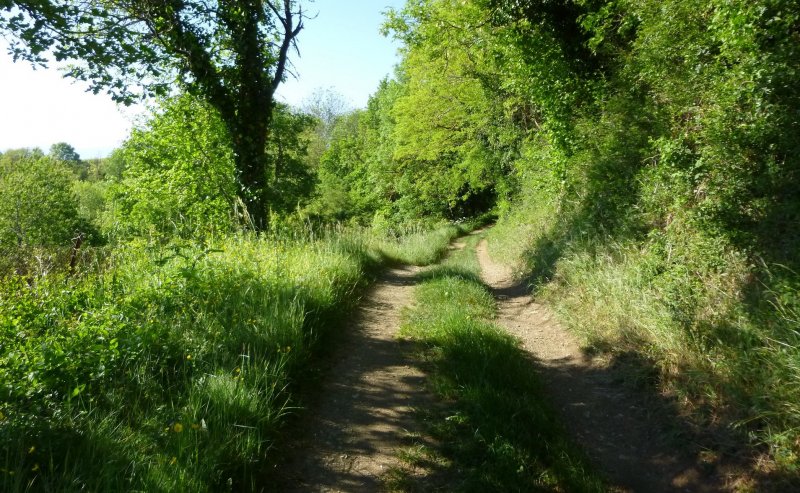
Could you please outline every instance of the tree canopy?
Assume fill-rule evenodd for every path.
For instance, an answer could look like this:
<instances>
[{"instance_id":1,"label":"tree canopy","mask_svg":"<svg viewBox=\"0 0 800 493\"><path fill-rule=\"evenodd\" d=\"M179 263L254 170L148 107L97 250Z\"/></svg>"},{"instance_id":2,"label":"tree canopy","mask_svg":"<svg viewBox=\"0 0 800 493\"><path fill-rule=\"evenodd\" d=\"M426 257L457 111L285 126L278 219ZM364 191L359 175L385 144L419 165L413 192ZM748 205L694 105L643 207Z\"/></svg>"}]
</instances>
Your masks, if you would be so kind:
<instances>
[{"instance_id":1,"label":"tree canopy","mask_svg":"<svg viewBox=\"0 0 800 493\"><path fill-rule=\"evenodd\" d=\"M205 100L216 109L225 125L234 154L239 193L256 225L264 226L270 201L267 173L268 160L266 148L274 103L274 93L286 74L289 52L303 26L303 8L294 0L176 0L144 2L126 0L73 2L62 0L32 1L3 0L0 4L0 29L12 35L11 52L16 57L42 64L50 58L72 62L66 75L88 82L92 92L106 91L117 101L128 103L138 98L166 94L176 85Z\"/></svg>"},{"instance_id":2,"label":"tree canopy","mask_svg":"<svg viewBox=\"0 0 800 493\"><path fill-rule=\"evenodd\" d=\"M63 142L59 142L51 146L48 153L51 158L64 162L73 163L81 161L80 155L77 152L74 147L67 143Z\"/></svg>"}]
</instances>

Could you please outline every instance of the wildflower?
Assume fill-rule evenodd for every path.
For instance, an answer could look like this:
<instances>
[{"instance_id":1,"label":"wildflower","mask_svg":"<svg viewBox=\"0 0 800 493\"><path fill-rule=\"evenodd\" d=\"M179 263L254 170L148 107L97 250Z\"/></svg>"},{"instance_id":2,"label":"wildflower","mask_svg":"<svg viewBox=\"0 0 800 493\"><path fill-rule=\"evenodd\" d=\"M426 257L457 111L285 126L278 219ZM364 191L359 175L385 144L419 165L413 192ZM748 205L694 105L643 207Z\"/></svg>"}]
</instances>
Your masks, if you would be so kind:
<instances>
[{"instance_id":1,"label":"wildflower","mask_svg":"<svg viewBox=\"0 0 800 493\"><path fill-rule=\"evenodd\" d=\"M181 433L183 430L183 425L179 422L178 422L173 425L172 430L176 433Z\"/></svg>"},{"instance_id":2,"label":"wildflower","mask_svg":"<svg viewBox=\"0 0 800 493\"><path fill-rule=\"evenodd\" d=\"M192 360L192 357L189 353L186 357L187 360Z\"/></svg>"}]
</instances>

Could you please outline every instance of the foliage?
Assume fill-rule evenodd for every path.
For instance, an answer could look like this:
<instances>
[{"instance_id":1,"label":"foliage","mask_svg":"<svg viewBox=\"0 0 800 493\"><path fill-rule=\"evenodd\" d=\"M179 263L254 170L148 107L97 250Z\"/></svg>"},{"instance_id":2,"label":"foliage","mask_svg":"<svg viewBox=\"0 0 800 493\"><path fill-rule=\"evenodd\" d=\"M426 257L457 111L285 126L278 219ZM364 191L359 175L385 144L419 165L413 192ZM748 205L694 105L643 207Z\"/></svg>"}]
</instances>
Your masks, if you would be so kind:
<instances>
[{"instance_id":1,"label":"foliage","mask_svg":"<svg viewBox=\"0 0 800 493\"><path fill-rule=\"evenodd\" d=\"M109 185L107 182L83 181L74 181L72 184L72 190L77 200L77 214L81 221L95 232L99 233L103 227L104 217L107 205L107 198Z\"/></svg>"},{"instance_id":2,"label":"foliage","mask_svg":"<svg viewBox=\"0 0 800 493\"><path fill-rule=\"evenodd\" d=\"M93 170L94 181L106 180L107 181L118 181L122 179L126 164L123 156L123 152L120 148L116 149L106 158L97 163Z\"/></svg>"},{"instance_id":3,"label":"foliage","mask_svg":"<svg viewBox=\"0 0 800 493\"><path fill-rule=\"evenodd\" d=\"M591 51L593 72L573 67L570 73L590 92L585 112L571 118L569 153L551 136L540 134L523 145L539 147L518 163L524 189L518 202L501 221L493 251L514 260L556 304L564 320L593 346L612 353L634 351L656 365L662 387L681 396L698 424L718 423L717 433L766 443L779 465L777 476L796 470L797 445L789 445L784 437L797 429L797 400L780 389L797 379L791 348L797 321L775 314L776 292L796 283L798 234L791 227L800 212L797 196L785 187L796 187L799 168L796 113L800 105L796 81L787 77L797 72L797 16L788 2L625 2L578 2L584 12L571 20L585 31L580 37ZM561 186L548 185L547 170L562 164ZM573 27L563 28L556 37L568 36ZM522 14L527 21L537 18L530 12Z\"/></svg>"},{"instance_id":4,"label":"foliage","mask_svg":"<svg viewBox=\"0 0 800 493\"><path fill-rule=\"evenodd\" d=\"M318 173L317 198L308 211L311 215L326 220L336 220L355 219L362 223L369 223L375 216L396 215L392 200L397 197L394 163L392 157L394 120L391 115L391 110L398 95L402 90L402 86L396 82L385 80L370 99L366 110L357 110L338 119L333 126L330 146L321 158Z\"/></svg>"},{"instance_id":5,"label":"foliage","mask_svg":"<svg viewBox=\"0 0 800 493\"><path fill-rule=\"evenodd\" d=\"M53 159L64 162L77 162L81 161L80 155L75 150L72 146L64 142L62 142L51 145L48 155Z\"/></svg>"},{"instance_id":6,"label":"foliage","mask_svg":"<svg viewBox=\"0 0 800 493\"><path fill-rule=\"evenodd\" d=\"M121 180L110 188L109 211L105 226L112 234L125 236L155 233L165 238L174 235L186 238L200 234L230 231L239 224L252 224L236 195L235 162L225 125L211 106L188 94L163 101L145 124L134 130L128 140L109 159L108 172L116 174L113 167L124 169ZM293 113L285 105L276 107L272 127L273 135L266 150L269 174L265 178L268 187L276 193L270 209L277 213L292 211L310 195L313 184L313 174L304 161L306 149L305 135L312 122L309 117Z\"/></svg>"},{"instance_id":7,"label":"foliage","mask_svg":"<svg viewBox=\"0 0 800 493\"><path fill-rule=\"evenodd\" d=\"M333 137L333 131L338 119L348 113L352 112L350 105L343 96L331 88L324 89L318 88L308 98L304 99L301 108L303 113L314 118L315 122L314 128L310 133L309 143L308 162L309 167L317 168L325 151L329 148Z\"/></svg>"},{"instance_id":8,"label":"foliage","mask_svg":"<svg viewBox=\"0 0 800 493\"><path fill-rule=\"evenodd\" d=\"M265 152L274 103L274 92L283 79L289 50L303 26L302 9L291 0L256 2L172 1L143 4L132 2L94 0L85 2L8 0L0 3L0 29L11 34L13 55L42 63L50 51L56 60L74 61L66 74L83 81L89 81L92 92L107 91L115 100L129 103L138 97L168 94L176 80L182 89L201 98L216 109L230 136L237 173L238 191L256 226L263 228L271 199L265 182L268 162Z\"/></svg>"},{"instance_id":9,"label":"foliage","mask_svg":"<svg viewBox=\"0 0 800 493\"><path fill-rule=\"evenodd\" d=\"M365 112L352 114L350 121L340 123L344 131L334 132L334 141L323 157L320 175L322 196L335 210L351 211L349 214L367 218L377 213L401 222L423 216L454 218L479 214L497 205L505 207L520 185L515 168L524 151L525 141L537 130L566 155L572 152L574 114L586 90L571 70L563 49L547 45L552 42L552 32L536 23L516 21L507 26L500 21L506 18L482 2L412 1L402 11L390 11L384 30L405 43L402 62L398 68L395 81L382 82ZM559 166L551 172L562 181L565 170ZM338 218L348 217L348 212L334 214Z\"/></svg>"},{"instance_id":10,"label":"foliage","mask_svg":"<svg viewBox=\"0 0 800 493\"><path fill-rule=\"evenodd\" d=\"M7 151L0 159L0 248L7 252L9 248L22 248L59 245L67 246L79 227L76 198L71 190L71 177L69 169L61 162L42 156L40 151Z\"/></svg>"},{"instance_id":11,"label":"foliage","mask_svg":"<svg viewBox=\"0 0 800 493\"><path fill-rule=\"evenodd\" d=\"M186 237L201 232L230 231L236 222L233 216L235 185L233 157L224 125L210 106L190 96L186 95L170 100L165 100L160 110L142 127L135 129L119 151L117 158L125 163L122 181L112 187L109 199L110 216L107 227L112 234L122 235L154 233L167 237L174 235Z\"/></svg>"},{"instance_id":12,"label":"foliage","mask_svg":"<svg viewBox=\"0 0 800 493\"><path fill-rule=\"evenodd\" d=\"M60 142L52 145L47 155L56 161L60 161L70 166L78 179L85 180L88 178L88 165L81 160L80 156L71 145L64 142Z\"/></svg>"},{"instance_id":13,"label":"foliage","mask_svg":"<svg viewBox=\"0 0 800 493\"><path fill-rule=\"evenodd\" d=\"M314 124L313 117L300 113L285 105L280 104L275 107L272 123L270 129L271 137L267 144L267 186L273 199L269 207L272 213L284 213L293 211L305 205L313 191L315 180L315 169L308 159L308 152L310 139L310 131Z\"/></svg>"}]
</instances>

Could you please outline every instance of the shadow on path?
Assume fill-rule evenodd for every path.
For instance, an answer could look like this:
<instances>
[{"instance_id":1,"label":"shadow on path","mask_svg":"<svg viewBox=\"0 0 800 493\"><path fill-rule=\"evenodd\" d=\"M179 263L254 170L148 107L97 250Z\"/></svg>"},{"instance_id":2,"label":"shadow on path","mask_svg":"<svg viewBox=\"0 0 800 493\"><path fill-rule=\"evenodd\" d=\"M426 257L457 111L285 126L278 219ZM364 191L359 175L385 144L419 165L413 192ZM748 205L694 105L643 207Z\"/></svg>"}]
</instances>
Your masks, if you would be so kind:
<instances>
[{"instance_id":1,"label":"shadow on path","mask_svg":"<svg viewBox=\"0 0 800 493\"><path fill-rule=\"evenodd\" d=\"M673 402L651 390L637 388L628 381L635 375L656 374L646 361L634 360L634 355L622 355L610 362L601 362L582 352L575 338L558 324L548 308L535 302L524 284L514 282L510 270L490 260L485 240L477 247L484 280L498 301L498 323L519 339L536 367L551 403L559 412L572 437L621 491L648 492L699 492L728 491L725 475L716 462L719 454L706 450L689 441L692 434L687 424L680 419Z\"/></svg>"},{"instance_id":2,"label":"shadow on path","mask_svg":"<svg viewBox=\"0 0 800 493\"><path fill-rule=\"evenodd\" d=\"M332 352L319 395L313 398L309 408L307 425L296 440L280 475L282 480L276 491L323 491L372 492L380 489L382 476L398 463L395 452L408 442L409 433L417 426L412 409L429 405L430 400L425 389L425 377L412 356L414 343L398 340L395 336L400 325L400 309L409 302L418 268L400 267L384 272L361 305L351 327L343 327L342 340Z\"/></svg>"}]
</instances>

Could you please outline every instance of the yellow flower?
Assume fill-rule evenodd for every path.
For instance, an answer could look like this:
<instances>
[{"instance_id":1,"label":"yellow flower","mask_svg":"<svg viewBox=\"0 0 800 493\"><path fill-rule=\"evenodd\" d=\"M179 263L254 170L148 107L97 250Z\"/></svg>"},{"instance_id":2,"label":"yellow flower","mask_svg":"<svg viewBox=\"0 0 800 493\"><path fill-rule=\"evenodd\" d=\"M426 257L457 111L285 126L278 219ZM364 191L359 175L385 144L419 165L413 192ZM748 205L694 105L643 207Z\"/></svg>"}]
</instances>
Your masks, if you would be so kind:
<instances>
[{"instance_id":1,"label":"yellow flower","mask_svg":"<svg viewBox=\"0 0 800 493\"><path fill-rule=\"evenodd\" d=\"M187 361L188 360L191 360L192 358L192 357L190 354L186 356Z\"/></svg>"},{"instance_id":2,"label":"yellow flower","mask_svg":"<svg viewBox=\"0 0 800 493\"><path fill-rule=\"evenodd\" d=\"M172 428L175 433L181 433L183 430L183 425L179 422L177 423L175 423Z\"/></svg>"}]
</instances>

